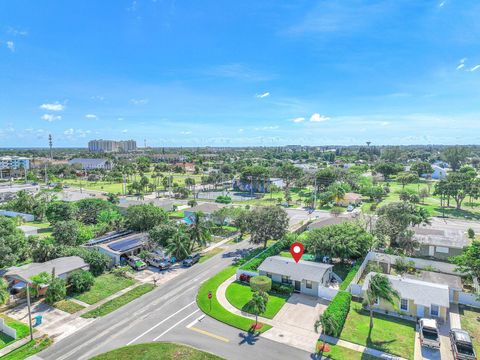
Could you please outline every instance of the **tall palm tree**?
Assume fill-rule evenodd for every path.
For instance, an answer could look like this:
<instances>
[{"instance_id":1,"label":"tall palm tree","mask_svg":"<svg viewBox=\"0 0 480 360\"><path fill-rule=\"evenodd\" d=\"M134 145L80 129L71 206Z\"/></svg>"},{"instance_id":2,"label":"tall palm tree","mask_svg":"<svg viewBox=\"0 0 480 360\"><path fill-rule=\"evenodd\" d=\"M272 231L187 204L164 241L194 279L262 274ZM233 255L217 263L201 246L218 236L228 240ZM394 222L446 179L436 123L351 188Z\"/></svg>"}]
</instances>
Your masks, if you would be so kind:
<instances>
[{"instance_id":1,"label":"tall palm tree","mask_svg":"<svg viewBox=\"0 0 480 360\"><path fill-rule=\"evenodd\" d=\"M187 234L183 230L179 230L168 240L166 248L168 253L174 256L178 259L182 259L190 254L190 240Z\"/></svg>"},{"instance_id":2,"label":"tall palm tree","mask_svg":"<svg viewBox=\"0 0 480 360\"><path fill-rule=\"evenodd\" d=\"M191 249L193 249L194 245L197 244L201 247L205 246L208 241L210 240L211 236L210 229L210 225L206 218L205 214L202 212L195 212L193 218L193 222L189 228L188 233L190 237L191 243Z\"/></svg>"},{"instance_id":3,"label":"tall palm tree","mask_svg":"<svg viewBox=\"0 0 480 360\"><path fill-rule=\"evenodd\" d=\"M373 307L378 301L383 300L388 302L394 306L396 306L396 301L399 301L400 295L392 286L389 280L386 276L382 274L376 273L370 278L366 292L364 300L369 307L370 315L370 329L374 328L373 327Z\"/></svg>"}]
</instances>

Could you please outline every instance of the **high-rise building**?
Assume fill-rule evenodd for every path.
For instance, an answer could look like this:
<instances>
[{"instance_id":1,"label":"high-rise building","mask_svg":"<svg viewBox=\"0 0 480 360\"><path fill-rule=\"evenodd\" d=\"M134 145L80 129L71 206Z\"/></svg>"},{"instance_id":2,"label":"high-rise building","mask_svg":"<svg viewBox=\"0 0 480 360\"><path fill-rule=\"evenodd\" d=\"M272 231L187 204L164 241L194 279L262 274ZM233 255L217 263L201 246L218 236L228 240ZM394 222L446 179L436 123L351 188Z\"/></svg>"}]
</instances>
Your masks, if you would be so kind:
<instances>
[{"instance_id":1,"label":"high-rise building","mask_svg":"<svg viewBox=\"0 0 480 360\"><path fill-rule=\"evenodd\" d=\"M137 148L135 140L123 140L119 141L98 139L100 140L93 140L89 141L88 146L89 151L94 152L120 152L118 151L124 152L135 151Z\"/></svg>"},{"instance_id":2,"label":"high-rise building","mask_svg":"<svg viewBox=\"0 0 480 360\"><path fill-rule=\"evenodd\" d=\"M10 169L14 170L19 169L24 169L28 170L30 167L30 161L29 159L25 157L13 156L3 156L5 157L0 157L0 169Z\"/></svg>"}]
</instances>

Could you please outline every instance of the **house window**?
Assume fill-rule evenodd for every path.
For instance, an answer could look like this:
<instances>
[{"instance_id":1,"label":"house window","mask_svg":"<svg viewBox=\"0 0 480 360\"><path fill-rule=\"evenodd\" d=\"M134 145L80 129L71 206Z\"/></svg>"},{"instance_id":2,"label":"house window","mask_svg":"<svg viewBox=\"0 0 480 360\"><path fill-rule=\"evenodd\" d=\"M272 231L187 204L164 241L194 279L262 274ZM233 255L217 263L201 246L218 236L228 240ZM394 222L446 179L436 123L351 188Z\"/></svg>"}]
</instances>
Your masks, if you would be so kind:
<instances>
[{"instance_id":1,"label":"house window","mask_svg":"<svg viewBox=\"0 0 480 360\"><path fill-rule=\"evenodd\" d=\"M430 308L430 315L436 317L440 316L439 315L439 306L437 305L432 304Z\"/></svg>"},{"instance_id":2,"label":"house window","mask_svg":"<svg viewBox=\"0 0 480 360\"><path fill-rule=\"evenodd\" d=\"M437 246L436 248L436 252L441 253L449 254L447 253L449 253L449 249L450 248L446 247Z\"/></svg>"},{"instance_id":3,"label":"house window","mask_svg":"<svg viewBox=\"0 0 480 360\"><path fill-rule=\"evenodd\" d=\"M306 288L308 289L312 289L312 281L306 280Z\"/></svg>"},{"instance_id":4,"label":"house window","mask_svg":"<svg viewBox=\"0 0 480 360\"><path fill-rule=\"evenodd\" d=\"M266 273L266 276L271 279L272 279L272 274L270 273Z\"/></svg>"},{"instance_id":5,"label":"house window","mask_svg":"<svg viewBox=\"0 0 480 360\"><path fill-rule=\"evenodd\" d=\"M400 301L400 310L403 311L408 311L408 299L403 299L403 297Z\"/></svg>"},{"instance_id":6,"label":"house window","mask_svg":"<svg viewBox=\"0 0 480 360\"><path fill-rule=\"evenodd\" d=\"M282 283L285 284L291 284L292 282L289 276L286 276L282 275Z\"/></svg>"}]
</instances>

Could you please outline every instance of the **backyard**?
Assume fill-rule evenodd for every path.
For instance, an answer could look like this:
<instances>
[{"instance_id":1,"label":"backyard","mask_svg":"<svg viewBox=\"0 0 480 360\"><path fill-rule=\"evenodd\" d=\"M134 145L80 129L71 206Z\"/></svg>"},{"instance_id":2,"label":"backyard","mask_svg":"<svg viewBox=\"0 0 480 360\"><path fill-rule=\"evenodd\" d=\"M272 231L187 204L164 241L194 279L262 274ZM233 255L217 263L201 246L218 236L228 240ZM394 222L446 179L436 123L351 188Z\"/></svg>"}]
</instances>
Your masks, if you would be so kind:
<instances>
[{"instance_id":1,"label":"backyard","mask_svg":"<svg viewBox=\"0 0 480 360\"><path fill-rule=\"evenodd\" d=\"M134 284L136 282L133 279L115 275L110 273L106 273L95 278L94 284L90 290L85 292L81 294L74 295L75 298L90 305L95 303L108 297L109 296L114 294L121 290Z\"/></svg>"},{"instance_id":2,"label":"backyard","mask_svg":"<svg viewBox=\"0 0 480 360\"><path fill-rule=\"evenodd\" d=\"M470 334L474 343L475 348L477 355L480 354L480 309L460 305L459 307L461 322L462 329L467 330Z\"/></svg>"},{"instance_id":3,"label":"backyard","mask_svg":"<svg viewBox=\"0 0 480 360\"><path fill-rule=\"evenodd\" d=\"M340 336L341 339L372 348L409 359L413 359L414 355L415 327L415 323L413 322L381 314L374 314L374 325L371 334L369 330L369 313L362 309L361 303L352 301L350 310L342 332Z\"/></svg>"},{"instance_id":4,"label":"backyard","mask_svg":"<svg viewBox=\"0 0 480 360\"><path fill-rule=\"evenodd\" d=\"M253 292L248 284L243 284L239 282L234 282L227 287L226 294L227 300L234 306L238 309L246 312L251 313L249 310L248 303L252 298ZM288 300L289 296L285 296L269 294L268 296L268 300L265 312L258 315L269 319L273 319L283 306L287 300Z\"/></svg>"}]
</instances>

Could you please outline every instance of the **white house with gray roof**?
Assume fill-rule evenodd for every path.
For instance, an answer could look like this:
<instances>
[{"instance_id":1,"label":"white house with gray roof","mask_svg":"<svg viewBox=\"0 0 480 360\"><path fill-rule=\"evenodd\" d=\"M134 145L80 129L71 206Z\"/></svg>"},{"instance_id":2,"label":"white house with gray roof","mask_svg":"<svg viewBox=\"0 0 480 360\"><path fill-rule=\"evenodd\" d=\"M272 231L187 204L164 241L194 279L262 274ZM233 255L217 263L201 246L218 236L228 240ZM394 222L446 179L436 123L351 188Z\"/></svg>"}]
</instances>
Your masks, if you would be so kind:
<instances>
[{"instance_id":1,"label":"white house with gray roof","mask_svg":"<svg viewBox=\"0 0 480 360\"><path fill-rule=\"evenodd\" d=\"M451 257L460 255L462 252L464 247L468 246L471 242L463 231L452 229L436 229L428 227L422 227L418 228L416 227L411 229L415 231L414 238L419 244L419 247L416 251L415 255L417 256L430 257L442 260L447 260Z\"/></svg>"},{"instance_id":2,"label":"white house with gray roof","mask_svg":"<svg viewBox=\"0 0 480 360\"><path fill-rule=\"evenodd\" d=\"M323 297L323 290L329 286L331 279L333 265L301 260L297 263L291 258L279 256L273 256L265 259L258 268L259 274L270 277L275 282L293 285L296 292L319 297Z\"/></svg>"}]
</instances>

